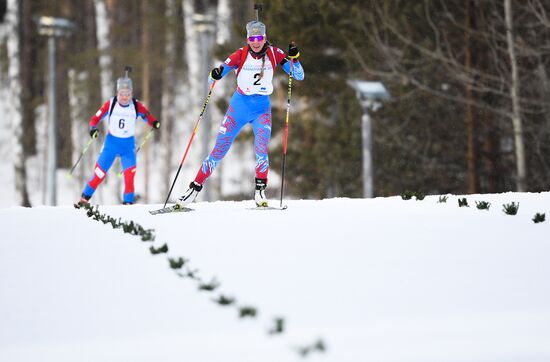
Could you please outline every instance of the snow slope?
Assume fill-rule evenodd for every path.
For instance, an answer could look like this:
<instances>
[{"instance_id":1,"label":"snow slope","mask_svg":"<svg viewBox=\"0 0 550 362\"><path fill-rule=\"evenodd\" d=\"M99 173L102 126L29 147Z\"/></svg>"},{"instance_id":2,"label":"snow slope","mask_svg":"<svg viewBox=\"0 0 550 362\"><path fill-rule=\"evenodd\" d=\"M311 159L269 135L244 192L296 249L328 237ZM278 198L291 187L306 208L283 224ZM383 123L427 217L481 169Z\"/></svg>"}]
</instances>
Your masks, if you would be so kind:
<instances>
[{"instance_id":1,"label":"snow slope","mask_svg":"<svg viewBox=\"0 0 550 362\"><path fill-rule=\"evenodd\" d=\"M196 203L194 212L152 216L146 211L161 205L101 206L99 211L155 230L155 247L168 243L169 254L150 255L148 242L88 218L83 211L70 207L0 208L0 361L200 361L304 361L296 350L321 339L327 347L325 354L313 350L304 360L346 362L380 361L489 362L519 361L540 362L550 360L550 254L549 221L536 224L531 220L535 213L547 213L550 203L550 193L509 193L494 195L467 195L470 208L458 208L457 196L450 196L446 203L438 203L438 197L405 201L398 197L368 199L289 200L287 211L252 211L250 202ZM221 285L215 292L198 291L192 279L178 277L168 264L167 257L185 257L203 280L217 279ZM257 307L258 317L240 319L236 308L220 306L211 300L221 294L236 297L238 304ZM286 330L282 335L268 335L274 317L284 317ZM520 202L518 216L503 214L503 203ZM475 200L492 202L489 212L476 209Z\"/></svg>"}]
</instances>

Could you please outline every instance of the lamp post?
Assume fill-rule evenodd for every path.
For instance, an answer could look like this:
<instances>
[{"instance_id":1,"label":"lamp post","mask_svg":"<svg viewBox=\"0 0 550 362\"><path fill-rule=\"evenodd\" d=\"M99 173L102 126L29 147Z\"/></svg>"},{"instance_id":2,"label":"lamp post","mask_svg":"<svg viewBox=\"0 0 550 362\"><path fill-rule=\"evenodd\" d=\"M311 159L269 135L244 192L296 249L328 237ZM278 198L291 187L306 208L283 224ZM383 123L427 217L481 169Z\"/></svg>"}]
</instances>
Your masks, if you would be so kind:
<instances>
[{"instance_id":1,"label":"lamp post","mask_svg":"<svg viewBox=\"0 0 550 362\"><path fill-rule=\"evenodd\" d=\"M69 36L74 24L67 19L42 16L34 18L38 25L39 34L48 37L48 70L49 74L48 97L48 143L47 148L48 152L47 169L47 204L53 206L57 203L56 191L57 147L57 136L56 91L56 37Z\"/></svg>"},{"instance_id":2,"label":"lamp post","mask_svg":"<svg viewBox=\"0 0 550 362\"><path fill-rule=\"evenodd\" d=\"M382 106L382 101L389 100L391 96L382 83L376 82L357 80L348 80L348 84L354 89L363 109L362 123L363 163L363 196L366 198L372 198L374 195L373 171L372 150L372 125L369 110L376 111Z\"/></svg>"}]
</instances>

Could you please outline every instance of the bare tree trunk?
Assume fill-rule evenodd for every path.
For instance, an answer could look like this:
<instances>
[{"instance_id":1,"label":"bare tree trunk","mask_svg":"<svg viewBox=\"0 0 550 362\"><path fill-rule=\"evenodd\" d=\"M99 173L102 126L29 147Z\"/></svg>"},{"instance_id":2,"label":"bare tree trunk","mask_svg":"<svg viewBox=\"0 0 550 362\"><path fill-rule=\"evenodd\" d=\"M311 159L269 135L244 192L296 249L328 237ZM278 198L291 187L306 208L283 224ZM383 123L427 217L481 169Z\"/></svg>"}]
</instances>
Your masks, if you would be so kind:
<instances>
[{"instance_id":1,"label":"bare tree trunk","mask_svg":"<svg viewBox=\"0 0 550 362\"><path fill-rule=\"evenodd\" d=\"M21 52L20 56L21 68L21 79L22 93L21 93L22 119L25 136L23 147L26 157L36 154L36 129L34 120L35 116L32 101L36 91L33 85L33 70L36 60L36 51L33 47L33 43L35 39L36 35L32 18L33 10L33 5L31 0L23 0L20 2L21 12L20 20L21 24L20 46Z\"/></svg>"},{"instance_id":2,"label":"bare tree trunk","mask_svg":"<svg viewBox=\"0 0 550 362\"><path fill-rule=\"evenodd\" d=\"M176 45L176 23L177 9L176 0L166 0L166 9L165 16L168 22L166 33L165 52L166 63L163 75L162 106L163 113L161 138L160 142L161 146L161 171L162 183L161 196L162 201L168 193L171 179L172 164L171 162L173 154L173 133L175 129L174 124L176 119L175 110L176 109L175 100L176 85L175 72L177 58Z\"/></svg>"},{"instance_id":3,"label":"bare tree trunk","mask_svg":"<svg viewBox=\"0 0 550 362\"><path fill-rule=\"evenodd\" d=\"M101 77L101 96L102 100L106 100L113 95L113 77L111 65L112 63L112 57L107 53L110 48L109 33L109 24L106 4L105 0L95 0L96 23L97 35L97 46L100 53L99 62Z\"/></svg>"},{"instance_id":4,"label":"bare tree trunk","mask_svg":"<svg viewBox=\"0 0 550 362\"><path fill-rule=\"evenodd\" d=\"M466 101L465 105L466 109L467 139L467 144L468 148L467 153L468 177L468 193L473 194L478 192L476 165L477 163L475 135L475 121L472 106L472 83L473 79L465 81L465 93ZM470 35L472 22L473 11L471 1L469 0L465 0L465 69L466 73L470 73L472 64L471 39Z\"/></svg>"},{"instance_id":5,"label":"bare tree trunk","mask_svg":"<svg viewBox=\"0 0 550 362\"><path fill-rule=\"evenodd\" d=\"M111 45L109 35L110 29L109 14L106 0L93 0L95 9L95 24L96 30L97 48L99 52L99 66L101 98L100 103L97 104L97 108L104 102L110 98L113 94L114 87L112 65L112 57L109 52ZM105 202L107 198L106 185L107 179L104 185L97 190L94 197L99 202ZM100 140L95 140L93 144L90 154L97 155L102 146ZM95 161L96 160L92 160L92 168Z\"/></svg>"},{"instance_id":6,"label":"bare tree trunk","mask_svg":"<svg viewBox=\"0 0 550 362\"><path fill-rule=\"evenodd\" d=\"M76 50L74 34L69 38L59 38L58 45L58 54L56 62L57 66L56 92L57 126L56 130L58 143L57 150L57 160L56 164L58 168L67 168L71 167L71 155L73 147L72 140L72 130L73 124L70 118L70 113L68 87L69 80L68 77L70 57ZM73 14L75 10L71 2L67 2L61 9L61 17L73 20Z\"/></svg>"},{"instance_id":7,"label":"bare tree trunk","mask_svg":"<svg viewBox=\"0 0 550 362\"><path fill-rule=\"evenodd\" d=\"M231 13L230 0L218 0L215 19L215 27L216 31L215 38L215 43L218 45L222 45L228 44L231 38ZM228 179L226 170L230 170L231 166L226 159L226 161L219 164L217 170L217 182L213 183L212 188L215 188L215 193L218 198L223 198L223 191L222 186L226 181L224 180ZM217 84L216 96L219 99L226 99L235 85L230 81L226 80ZM215 106L210 109L213 122L213 127L223 119L225 110L222 110L218 107ZM239 152L239 148L236 144L232 144L232 154L235 154ZM226 59L212 59L214 65L220 64Z\"/></svg>"},{"instance_id":8,"label":"bare tree trunk","mask_svg":"<svg viewBox=\"0 0 550 362\"><path fill-rule=\"evenodd\" d=\"M141 46L143 66L142 77L142 101L148 106L150 106L150 82L151 76L150 71L151 67L150 60L150 31L149 2L145 0L142 4L142 13L143 15L141 20L142 26L142 42ZM145 203L149 203L149 175L150 171L149 162L150 155L149 144L145 144L142 151L144 158L144 191L143 195Z\"/></svg>"},{"instance_id":9,"label":"bare tree trunk","mask_svg":"<svg viewBox=\"0 0 550 362\"><path fill-rule=\"evenodd\" d=\"M89 141L88 121L101 105L101 73L99 65L99 52L90 52L90 50L98 50L96 14L96 0L85 0L80 7L82 11L75 13L78 30L72 37L81 40L75 44L77 54L82 54L87 52L89 56L85 58L85 63L71 64L74 68L72 73L69 73L69 102L71 106L71 117L73 124L72 134L73 148L73 155L72 162L76 161L82 151L85 144ZM97 153L93 151L99 147L98 140L94 140L91 148L82 159L81 164L75 172L78 187L75 196L79 196L83 186L90 176Z\"/></svg>"},{"instance_id":10,"label":"bare tree trunk","mask_svg":"<svg viewBox=\"0 0 550 362\"><path fill-rule=\"evenodd\" d=\"M13 108L12 119L13 148L15 175L15 180L16 196L20 205L27 207L31 206L27 189L26 155L24 145L24 131L22 109L21 58L21 53L23 37L23 28L21 25L21 11L31 0L24 0L20 1L14 0L8 0L6 19L11 28L7 40L8 59L9 63L8 72L11 103Z\"/></svg>"},{"instance_id":11,"label":"bare tree trunk","mask_svg":"<svg viewBox=\"0 0 550 362\"><path fill-rule=\"evenodd\" d=\"M514 134L516 155L517 172L516 187L518 192L522 192L526 191L526 172L525 155L521 117L521 112L519 98L519 85L517 59L515 53L513 27L511 0L504 0L505 15L507 44L511 67L511 81L510 94L512 102L512 118Z\"/></svg>"},{"instance_id":12,"label":"bare tree trunk","mask_svg":"<svg viewBox=\"0 0 550 362\"><path fill-rule=\"evenodd\" d=\"M190 22L186 22L187 43L186 41L189 69L190 87L195 100L195 104L199 105L205 97L208 92L209 85L206 79L212 66L212 56L211 51L215 41L215 20L217 5L217 0L202 1L192 0L183 0L185 16L190 18ZM206 110L201 121L202 134L197 139L197 148L201 149L199 158L204 158L209 154L214 140L212 136L213 125L212 121L211 110ZM201 194L202 200L210 201L218 197L216 185L219 179L219 172L208 180L209 186L205 188Z\"/></svg>"}]
</instances>

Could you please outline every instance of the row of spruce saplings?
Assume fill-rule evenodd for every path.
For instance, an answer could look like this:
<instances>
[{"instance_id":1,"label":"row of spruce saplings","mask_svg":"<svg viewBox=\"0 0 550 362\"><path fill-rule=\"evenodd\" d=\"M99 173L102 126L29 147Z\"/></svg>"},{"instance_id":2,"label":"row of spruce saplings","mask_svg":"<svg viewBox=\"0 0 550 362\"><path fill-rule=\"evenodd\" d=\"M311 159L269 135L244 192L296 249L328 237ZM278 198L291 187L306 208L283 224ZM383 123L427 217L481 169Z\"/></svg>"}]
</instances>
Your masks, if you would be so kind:
<instances>
[{"instance_id":1,"label":"row of spruce saplings","mask_svg":"<svg viewBox=\"0 0 550 362\"><path fill-rule=\"evenodd\" d=\"M411 191L407 190L402 193L401 196L403 200L410 200L414 197L417 200L423 200L426 196L421 192L415 191ZM519 202L512 202L507 204L503 204L503 212L508 215L517 215L519 208ZM475 201L477 209L482 210L489 210L491 203L484 201ZM533 223L540 223L545 221L545 213L536 213L532 219ZM458 199L458 207L469 207L468 200L464 197ZM440 195L437 203L446 203L448 199L448 195Z\"/></svg>"},{"instance_id":2,"label":"row of spruce saplings","mask_svg":"<svg viewBox=\"0 0 550 362\"><path fill-rule=\"evenodd\" d=\"M139 224L132 221L123 222L120 218L114 218L109 215L99 212L99 207L88 204L74 204L75 209L84 209L88 217L96 221L111 225L113 229L122 229L124 233L140 237L143 242L154 242L155 238L154 229L146 229ZM204 282L199 276L199 271L190 267L189 259L178 257L174 258L168 257L169 267L181 278L189 278L197 283L199 291L212 292L216 290L221 284L214 278L209 282ZM221 306L235 306L238 310L239 318L255 318L258 313L257 308L250 306L237 306L235 298L221 294L212 301ZM313 344L295 347L296 352L302 357L306 357L312 352L326 352L326 343L321 339L317 339ZM275 317L273 320L273 325L268 331L268 335L275 335L282 334L285 329L285 319L281 317ZM150 246L149 250L152 255L155 255L168 253L168 246L166 243L159 247Z\"/></svg>"}]
</instances>

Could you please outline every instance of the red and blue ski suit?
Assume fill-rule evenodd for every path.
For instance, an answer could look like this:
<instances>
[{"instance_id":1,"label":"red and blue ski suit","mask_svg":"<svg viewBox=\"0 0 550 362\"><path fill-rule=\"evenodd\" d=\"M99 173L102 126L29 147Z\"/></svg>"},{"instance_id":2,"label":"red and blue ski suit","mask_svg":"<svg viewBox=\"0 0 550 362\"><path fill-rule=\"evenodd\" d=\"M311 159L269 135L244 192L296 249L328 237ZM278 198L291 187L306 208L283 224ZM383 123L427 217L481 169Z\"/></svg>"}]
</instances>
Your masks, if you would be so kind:
<instances>
[{"instance_id":1,"label":"red and blue ski suit","mask_svg":"<svg viewBox=\"0 0 550 362\"><path fill-rule=\"evenodd\" d=\"M204 161L195 178L195 182L202 185L212 173L228 151L239 132L247 124L251 124L254 135L254 149L256 160L255 168L256 178L267 179L269 166L268 151L272 125L271 108L269 96L273 91L273 76L278 63L288 75L291 63L281 49L266 44L264 55L253 54L248 45L231 54L223 63L222 78L232 69L236 71L237 77L237 89L232 97L227 111L221 123L214 148ZM304 80L304 71L299 61L293 61L293 77L297 80Z\"/></svg>"},{"instance_id":2,"label":"red and blue ski suit","mask_svg":"<svg viewBox=\"0 0 550 362\"><path fill-rule=\"evenodd\" d=\"M94 174L86 185L83 192L83 196L89 199L103 180L114 161L117 156L120 156L125 186L123 196L123 203L134 203L134 180L136 169L135 132L136 121L139 116L151 127L156 119L140 101L134 99L126 105L121 105L114 97L105 103L89 121L90 129L96 128L100 121L104 119L108 122L108 132L101 152L94 168Z\"/></svg>"}]
</instances>

